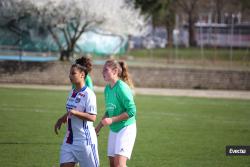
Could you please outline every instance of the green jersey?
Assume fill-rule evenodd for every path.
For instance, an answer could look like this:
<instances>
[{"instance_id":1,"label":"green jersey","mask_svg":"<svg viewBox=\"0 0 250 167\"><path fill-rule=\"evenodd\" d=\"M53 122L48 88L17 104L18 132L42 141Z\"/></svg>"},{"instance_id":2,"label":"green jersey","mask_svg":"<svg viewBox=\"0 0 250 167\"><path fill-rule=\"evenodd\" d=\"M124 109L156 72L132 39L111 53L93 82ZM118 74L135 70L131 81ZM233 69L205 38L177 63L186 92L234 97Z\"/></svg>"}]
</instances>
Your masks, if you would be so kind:
<instances>
[{"instance_id":1,"label":"green jersey","mask_svg":"<svg viewBox=\"0 0 250 167\"><path fill-rule=\"evenodd\" d=\"M85 79L85 86L89 87L91 90L94 90L93 85L93 83L91 78L88 74ZM72 85L72 89L75 89L75 85L73 83Z\"/></svg>"},{"instance_id":2,"label":"green jersey","mask_svg":"<svg viewBox=\"0 0 250 167\"><path fill-rule=\"evenodd\" d=\"M109 117L117 116L125 112L128 114L129 118L125 120L118 122L113 123L110 125L110 129L114 132L119 132L122 128L132 124L135 123L136 119L135 120L136 112L136 105L135 105L131 89L129 87L126 83L121 80L118 80L112 89L109 84L106 86L104 91L105 97L106 116Z\"/></svg>"},{"instance_id":3,"label":"green jersey","mask_svg":"<svg viewBox=\"0 0 250 167\"><path fill-rule=\"evenodd\" d=\"M91 78L88 74L85 79L85 85L91 89L92 90L94 90L93 85L93 83Z\"/></svg>"}]
</instances>

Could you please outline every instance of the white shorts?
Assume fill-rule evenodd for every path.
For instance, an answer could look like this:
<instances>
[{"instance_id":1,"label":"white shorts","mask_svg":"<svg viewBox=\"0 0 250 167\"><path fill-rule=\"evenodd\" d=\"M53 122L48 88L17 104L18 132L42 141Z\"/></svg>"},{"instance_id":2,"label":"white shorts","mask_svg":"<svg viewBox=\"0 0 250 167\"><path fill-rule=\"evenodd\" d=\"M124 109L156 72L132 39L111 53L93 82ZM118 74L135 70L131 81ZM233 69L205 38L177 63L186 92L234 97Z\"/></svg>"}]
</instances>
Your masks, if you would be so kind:
<instances>
[{"instance_id":1,"label":"white shorts","mask_svg":"<svg viewBox=\"0 0 250 167\"><path fill-rule=\"evenodd\" d=\"M60 160L60 164L65 163L72 162L79 163L80 167L98 167L99 165L99 158L98 154L97 145L95 144L91 144L89 145L85 144L80 146L81 148L85 147L83 148L85 149L79 149L79 146L67 144L66 143L61 146Z\"/></svg>"},{"instance_id":2,"label":"white shorts","mask_svg":"<svg viewBox=\"0 0 250 167\"><path fill-rule=\"evenodd\" d=\"M109 135L108 144L108 156L113 157L114 157L117 155L121 155L126 157L129 159L130 159L132 152L136 136L136 125L135 123L125 127L118 132L117 133L110 131Z\"/></svg>"}]
</instances>

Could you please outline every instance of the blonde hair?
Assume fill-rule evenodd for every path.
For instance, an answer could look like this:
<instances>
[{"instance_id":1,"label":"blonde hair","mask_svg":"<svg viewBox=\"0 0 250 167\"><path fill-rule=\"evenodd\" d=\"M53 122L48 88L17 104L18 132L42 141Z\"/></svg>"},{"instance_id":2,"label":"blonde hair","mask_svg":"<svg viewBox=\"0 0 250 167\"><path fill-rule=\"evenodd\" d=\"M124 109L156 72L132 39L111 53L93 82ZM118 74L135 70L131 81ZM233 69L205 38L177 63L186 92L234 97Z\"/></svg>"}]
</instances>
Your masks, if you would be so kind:
<instances>
[{"instance_id":1,"label":"blonde hair","mask_svg":"<svg viewBox=\"0 0 250 167\"><path fill-rule=\"evenodd\" d=\"M134 85L130 75L128 71L128 67L126 63L124 62L126 61L118 61L114 59L110 59L106 61L105 66L111 67L113 69L118 69L118 77L126 83L127 83L130 88L134 88Z\"/></svg>"}]
</instances>

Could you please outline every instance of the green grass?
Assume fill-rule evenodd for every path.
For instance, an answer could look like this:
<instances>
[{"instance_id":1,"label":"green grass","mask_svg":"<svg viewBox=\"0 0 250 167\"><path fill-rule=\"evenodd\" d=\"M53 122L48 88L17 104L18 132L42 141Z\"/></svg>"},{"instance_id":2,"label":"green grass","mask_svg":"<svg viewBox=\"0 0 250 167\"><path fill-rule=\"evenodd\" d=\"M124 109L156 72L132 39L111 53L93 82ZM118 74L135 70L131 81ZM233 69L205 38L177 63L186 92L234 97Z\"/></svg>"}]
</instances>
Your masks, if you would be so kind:
<instances>
[{"instance_id":1,"label":"green grass","mask_svg":"<svg viewBox=\"0 0 250 167\"><path fill-rule=\"evenodd\" d=\"M132 158L127 165L131 167L163 167L167 166L176 167L216 167L231 167L235 166L240 167L247 167L250 163L250 156L225 156L225 145L250 145L250 101L244 100L232 100L200 98L148 96L138 96L135 97L138 112L137 119L138 132ZM54 135L53 128L54 124L58 117L62 115L65 111L64 109L67 92L62 91L20 89L5 89L1 88L0 111L0 166L9 167L47 167L58 166L60 145L63 139L65 129L65 125L58 136ZM104 128L98 138L100 162L102 167L108 166L106 152L108 129ZM97 94L98 106L98 122L104 111L104 101L102 94Z\"/></svg>"},{"instance_id":2,"label":"green grass","mask_svg":"<svg viewBox=\"0 0 250 167\"><path fill-rule=\"evenodd\" d=\"M128 53L136 58L145 58L153 56L155 58L175 58L187 60L197 60L201 59L210 60L222 60L229 61L231 60L230 53L230 48L225 49L221 48L204 48L203 54L203 56L200 48L178 48L178 51L174 48L165 48L161 49L154 49L150 50L144 49L133 50ZM233 49L232 56L232 60L235 61L249 61L250 59L250 51L247 49Z\"/></svg>"}]
</instances>

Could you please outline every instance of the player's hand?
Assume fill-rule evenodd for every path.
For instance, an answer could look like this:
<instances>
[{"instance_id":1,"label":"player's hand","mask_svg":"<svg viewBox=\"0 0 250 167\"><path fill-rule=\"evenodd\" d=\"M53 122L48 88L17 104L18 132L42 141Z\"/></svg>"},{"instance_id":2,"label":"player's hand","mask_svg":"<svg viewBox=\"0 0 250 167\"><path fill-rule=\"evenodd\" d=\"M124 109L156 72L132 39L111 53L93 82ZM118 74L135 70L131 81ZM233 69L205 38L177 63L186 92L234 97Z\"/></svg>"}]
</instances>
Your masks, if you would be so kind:
<instances>
[{"instance_id":1,"label":"player's hand","mask_svg":"<svg viewBox=\"0 0 250 167\"><path fill-rule=\"evenodd\" d=\"M73 109L72 108L69 112L69 116L76 115L77 113L77 111Z\"/></svg>"},{"instance_id":2,"label":"player's hand","mask_svg":"<svg viewBox=\"0 0 250 167\"><path fill-rule=\"evenodd\" d=\"M102 127L98 126L95 128L96 135L99 136L99 131L100 133L101 128Z\"/></svg>"},{"instance_id":3,"label":"player's hand","mask_svg":"<svg viewBox=\"0 0 250 167\"><path fill-rule=\"evenodd\" d=\"M58 130L60 130L62 123L63 123L61 119L58 119L54 127L54 130L57 135L58 135Z\"/></svg>"},{"instance_id":4,"label":"player's hand","mask_svg":"<svg viewBox=\"0 0 250 167\"><path fill-rule=\"evenodd\" d=\"M112 118L105 118L103 119L102 119L101 123L103 124L101 125L108 126L106 125L111 125L113 122Z\"/></svg>"},{"instance_id":5,"label":"player's hand","mask_svg":"<svg viewBox=\"0 0 250 167\"><path fill-rule=\"evenodd\" d=\"M99 136L99 133L100 129L96 127L95 130L97 136Z\"/></svg>"}]
</instances>

